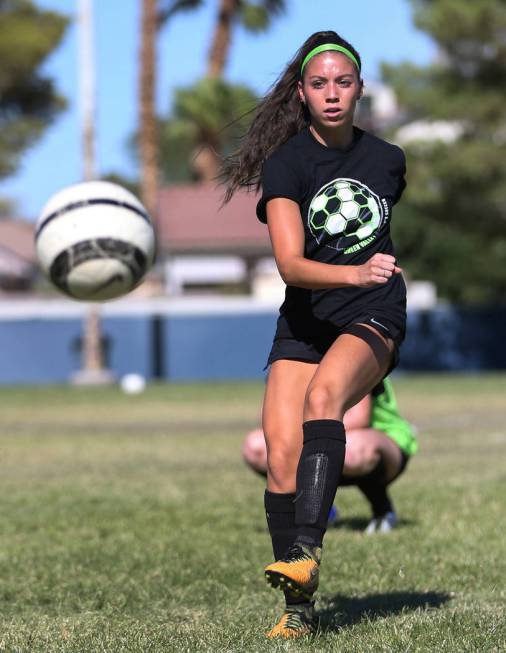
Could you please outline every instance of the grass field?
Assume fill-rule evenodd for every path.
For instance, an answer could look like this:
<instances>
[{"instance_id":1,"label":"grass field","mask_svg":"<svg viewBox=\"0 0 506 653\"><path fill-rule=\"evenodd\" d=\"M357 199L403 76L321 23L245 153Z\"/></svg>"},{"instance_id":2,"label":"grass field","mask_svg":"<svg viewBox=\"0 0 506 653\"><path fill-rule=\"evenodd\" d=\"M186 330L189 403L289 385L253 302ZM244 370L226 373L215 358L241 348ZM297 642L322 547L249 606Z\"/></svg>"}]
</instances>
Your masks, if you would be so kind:
<instances>
[{"instance_id":1,"label":"grass field","mask_svg":"<svg viewBox=\"0 0 506 653\"><path fill-rule=\"evenodd\" d=\"M244 468L239 453L243 434L256 425L263 388L260 383L152 386L142 395L127 398L116 389L38 388L0 389L1 536L0 553L0 652L132 652L225 653L294 651L478 653L506 651L506 558L504 548L506 489L506 375L476 377L430 376L398 377L396 387L401 411L420 428L421 449L392 493L402 520L399 529L388 535L364 536L361 531L369 516L365 502L354 488L340 489L337 500L345 525L327 533L319 603L321 633L314 639L295 642L268 642L263 635L280 614L281 595L266 587L261 568L272 559L265 527L262 481Z\"/></svg>"}]
</instances>

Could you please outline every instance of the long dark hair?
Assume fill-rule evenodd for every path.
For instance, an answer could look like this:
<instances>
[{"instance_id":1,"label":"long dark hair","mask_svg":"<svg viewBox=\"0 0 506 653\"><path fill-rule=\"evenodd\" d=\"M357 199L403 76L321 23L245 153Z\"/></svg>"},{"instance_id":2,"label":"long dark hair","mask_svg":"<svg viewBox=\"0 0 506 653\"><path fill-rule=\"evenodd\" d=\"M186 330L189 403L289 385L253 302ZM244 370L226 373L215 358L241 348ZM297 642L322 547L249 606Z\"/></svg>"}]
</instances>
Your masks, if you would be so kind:
<instances>
[{"instance_id":1,"label":"long dark hair","mask_svg":"<svg viewBox=\"0 0 506 653\"><path fill-rule=\"evenodd\" d=\"M261 171L264 162L276 149L294 135L301 131L309 122L309 115L306 107L300 101L297 89L301 76L300 72L302 63L309 52L321 44L334 43L346 48L355 56L361 68L360 56L353 46L333 31L320 31L311 35L299 49L276 81L256 108L254 118L237 151L224 160L219 178L226 188L223 202L227 203L240 187L250 190L259 190Z\"/></svg>"}]
</instances>

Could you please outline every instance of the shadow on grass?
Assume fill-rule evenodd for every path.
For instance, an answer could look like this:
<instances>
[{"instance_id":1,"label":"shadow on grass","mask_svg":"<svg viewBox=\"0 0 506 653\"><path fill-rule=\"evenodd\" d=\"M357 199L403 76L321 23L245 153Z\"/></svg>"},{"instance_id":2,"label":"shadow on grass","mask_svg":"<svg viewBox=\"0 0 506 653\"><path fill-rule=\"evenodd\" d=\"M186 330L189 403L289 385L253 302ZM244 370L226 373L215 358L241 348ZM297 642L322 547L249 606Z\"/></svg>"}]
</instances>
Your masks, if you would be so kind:
<instances>
[{"instance_id":1,"label":"shadow on grass","mask_svg":"<svg viewBox=\"0 0 506 653\"><path fill-rule=\"evenodd\" d=\"M339 630L344 627L353 625L365 618L372 620L385 617L407 611L420 609L425 610L440 608L451 599L451 595L444 592L432 592L395 592L369 595L359 598L346 596L338 594L329 598L321 597L320 602L321 609L318 614L322 630L327 631Z\"/></svg>"}]
</instances>

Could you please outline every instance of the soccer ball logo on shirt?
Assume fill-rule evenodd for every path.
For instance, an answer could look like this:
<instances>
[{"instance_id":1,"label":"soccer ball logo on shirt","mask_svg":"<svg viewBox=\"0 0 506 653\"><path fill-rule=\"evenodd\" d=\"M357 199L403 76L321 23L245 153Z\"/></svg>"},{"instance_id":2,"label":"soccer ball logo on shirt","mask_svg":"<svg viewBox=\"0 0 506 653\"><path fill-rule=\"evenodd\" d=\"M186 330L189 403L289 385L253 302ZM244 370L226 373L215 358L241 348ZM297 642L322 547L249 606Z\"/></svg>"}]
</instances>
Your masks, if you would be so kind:
<instances>
[{"instance_id":1,"label":"soccer ball logo on shirt","mask_svg":"<svg viewBox=\"0 0 506 653\"><path fill-rule=\"evenodd\" d=\"M308 212L308 227L318 243L334 249L341 253L348 254L358 251L373 241L383 222L383 208L378 196L362 183L354 179L338 178L328 183L319 190L312 200Z\"/></svg>"}]
</instances>

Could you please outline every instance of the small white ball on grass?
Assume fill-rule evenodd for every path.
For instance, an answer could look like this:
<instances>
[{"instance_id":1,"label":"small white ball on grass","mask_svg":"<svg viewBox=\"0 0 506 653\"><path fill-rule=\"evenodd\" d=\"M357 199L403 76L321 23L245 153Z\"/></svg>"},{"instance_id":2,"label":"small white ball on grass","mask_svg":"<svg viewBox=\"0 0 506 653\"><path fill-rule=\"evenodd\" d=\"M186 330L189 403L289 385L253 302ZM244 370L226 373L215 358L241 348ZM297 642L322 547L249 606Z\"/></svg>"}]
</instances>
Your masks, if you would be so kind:
<instances>
[{"instance_id":1,"label":"small white ball on grass","mask_svg":"<svg viewBox=\"0 0 506 653\"><path fill-rule=\"evenodd\" d=\"M131 373L123 376L120 381L120 386L123 392L130 395L142 393L145 389L146 385L146 380L142 375L135 373Z\"/></svg>"}]
</instances>

